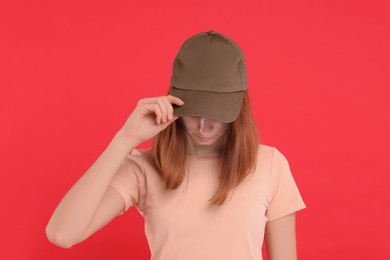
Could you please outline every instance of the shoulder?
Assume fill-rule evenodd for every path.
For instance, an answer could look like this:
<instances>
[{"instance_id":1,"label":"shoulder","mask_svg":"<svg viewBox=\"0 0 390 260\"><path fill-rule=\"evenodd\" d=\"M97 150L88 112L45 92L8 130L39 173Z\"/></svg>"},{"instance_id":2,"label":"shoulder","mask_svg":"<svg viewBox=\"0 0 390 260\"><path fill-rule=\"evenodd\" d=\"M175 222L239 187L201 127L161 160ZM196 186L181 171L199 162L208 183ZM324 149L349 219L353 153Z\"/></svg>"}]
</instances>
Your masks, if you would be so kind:
<instances>
[{"instance_id":1,"label":"shoulder","mask_svg":"<svg viewBox=\"0 0 390 260\"><path fill-rule=\"evenodd\" d=\"M271 163L278 160L284 160L286 159L284 155L279 149L274 146L263 144L259 144L258 157L258 159L261 159L267 161Z\"/></svg>"},{"instance_id":2,"label":"shoulder","mask_svg":"<svg viewBox=\"0 0 390 260\"><path fill-rule=\"evenodd\" d=\"M148 149L139 149L135 148L137 149L133 149L131 153L127 155L124 161L125 164L129 164L134 163L138 165L143 168L148 165L151 164L153 164L153 161L152 152L150 148Z\"/></svg>"},{"instance_id":3,"label":"shoulder","mask_svg":"<svg viewBox=\"0 0 390 260\"><path fill-rule=\"evenodd\" d=\"M274 146L262 144L259 144L259 148L258 157L257 163L259 168L266 172L267 173L262 173L264 174L270 178L271 178L275 177L279 175L288 168L289 168L289 164L286 158L282 152L277 148Z\"/></svg>"},{"instance_id":4,"label":"shoulder","mask_svg":"<svg viewBox=\"0 0 390 260\"><path fill-rule=\"evenodd\" d=\"M259 144L258 153L258 161L260 161L263 163L271 163L276 149L274 146L263 144Z\"/></svg>"}]
</instances>

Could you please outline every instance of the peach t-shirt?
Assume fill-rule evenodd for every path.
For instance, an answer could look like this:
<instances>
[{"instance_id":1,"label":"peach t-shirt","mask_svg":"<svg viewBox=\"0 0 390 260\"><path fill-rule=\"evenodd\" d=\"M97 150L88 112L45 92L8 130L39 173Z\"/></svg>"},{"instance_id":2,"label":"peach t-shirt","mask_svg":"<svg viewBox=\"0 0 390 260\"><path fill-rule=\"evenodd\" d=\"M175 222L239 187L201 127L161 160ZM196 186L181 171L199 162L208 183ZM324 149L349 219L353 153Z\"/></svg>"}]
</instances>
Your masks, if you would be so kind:
<instances>
[{"instance_id":1,"label":"peach t-shirt","mask_svg":"<svg viewBox=\"0 0 390 260\"><path fill-rule=\"evenodd\" d=\"M216 192L219 184L218 175L220 167L218 163L220 159L218 156L200 157L188 155L189 171L181 186L176 190L166 191L162 179L153 165L151 150L135 149L125 159L112 180L110 185L120 193L126 204L125 212L130 206L135 206L144 218L145 232L151 253L151 260L246 260L262 260L261 250L266 222L282 217L306 207L291 173L288 162L282 153L274 147L260 144L256 170L254 174L248 176L235 190L232 197L230 192L225 202L222 206L209 207L209 200Z\"/></svg>"}]
</instances>

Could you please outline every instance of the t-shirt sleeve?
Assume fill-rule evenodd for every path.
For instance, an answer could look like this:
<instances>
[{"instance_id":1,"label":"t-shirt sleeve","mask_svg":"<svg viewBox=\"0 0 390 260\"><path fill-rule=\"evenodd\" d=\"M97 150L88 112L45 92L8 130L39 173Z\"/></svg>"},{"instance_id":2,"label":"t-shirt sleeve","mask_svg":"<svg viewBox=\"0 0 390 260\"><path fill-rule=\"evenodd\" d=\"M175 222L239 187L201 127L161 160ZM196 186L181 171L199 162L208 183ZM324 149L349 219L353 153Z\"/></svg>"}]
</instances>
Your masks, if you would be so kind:
<instances>
[{"instance_id":1,"label":"t-shirt sleeve","mask_svg":"<svg viewBox=\"0 0 390 260\"><path fill-rule=\"evenodd\" d=\"M145 173L142 160L142 155L138 150L134 149L132 153L126 156L110 183L110 187L111 186L118 191L123 198L126 204L124 212L123 212L118 215L122 215L126 211L132 206L136 206L138 210L143 211L142 207L144 203L146 190L146 186Z\"/></svg>"},{"instance_id":2,"label":"t-shirt sleeve","mask_svg":"<svg viewBox=\"0 0 390 260\"><path fill-rule=\"evenodd\" d=\"M274 147L274 151L271 166L270 181L272 189L272 197L269 206L266 213L267 221L274 220L292 213L302 209L307 208L302 198L292 174L290 169L289 164L285 156L278 150Z\"/></svg>"}]
</instances>

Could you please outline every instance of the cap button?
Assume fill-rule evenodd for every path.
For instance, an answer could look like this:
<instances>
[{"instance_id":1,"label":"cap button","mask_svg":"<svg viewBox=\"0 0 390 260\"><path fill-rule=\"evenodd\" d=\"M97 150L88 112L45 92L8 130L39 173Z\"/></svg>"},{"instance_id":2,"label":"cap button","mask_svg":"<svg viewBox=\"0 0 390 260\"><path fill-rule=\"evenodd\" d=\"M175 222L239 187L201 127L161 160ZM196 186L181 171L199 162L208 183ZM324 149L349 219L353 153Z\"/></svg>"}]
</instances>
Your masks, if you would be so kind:
<instances>
[{"instance_id":1,"label":"cap button","mask_svg":"<svg viewBox=\"0 0 390 260\"><path fill-rule=\"evenodd\" d=\"M211 30L207 32L209 35L213 35L217 34L217 32L213 30Z\"/></svg>"}]
</instances>

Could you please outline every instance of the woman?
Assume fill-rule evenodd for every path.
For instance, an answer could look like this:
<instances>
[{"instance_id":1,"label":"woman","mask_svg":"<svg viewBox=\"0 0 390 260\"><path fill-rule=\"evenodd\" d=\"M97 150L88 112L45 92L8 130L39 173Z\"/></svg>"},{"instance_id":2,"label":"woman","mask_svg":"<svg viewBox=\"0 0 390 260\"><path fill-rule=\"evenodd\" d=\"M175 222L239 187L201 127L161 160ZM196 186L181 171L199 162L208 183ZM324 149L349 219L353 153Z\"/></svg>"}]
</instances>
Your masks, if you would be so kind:
<instances>
[{"instance_id":1,"label":"woman","mask_svg":"<svg viewBox=\"0 0 390 260\"><path fill-rule=\"evenodd\" d=\"M297 259L295 231L295 211L306 208L289 168L287 160L276 148L259 143L249 100L245 61L241 48L228 37L215 31L197 33L185 41L175 59L168 95L141 99L123 126L116 134L106 149L95 162L66 194L55 210L45 230L49 240L59 246L67 248L83 241L134 205L145 219L145 231L151 251L152 259L159 260L223 259L262 260L261 251L264 236L270 260L282 260ZM139 144L154 137L152 149L135 149Z\"/></svg>"}]
</instances>

